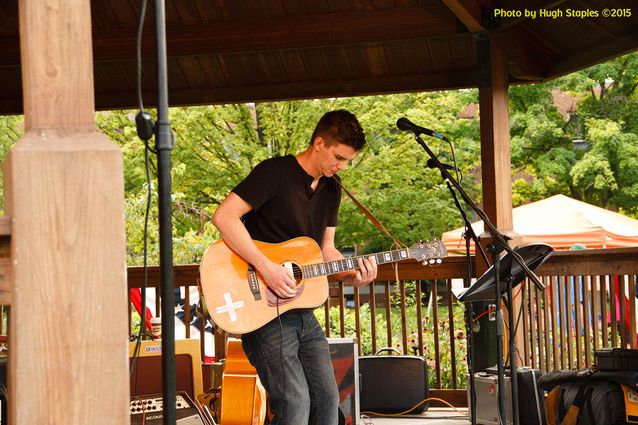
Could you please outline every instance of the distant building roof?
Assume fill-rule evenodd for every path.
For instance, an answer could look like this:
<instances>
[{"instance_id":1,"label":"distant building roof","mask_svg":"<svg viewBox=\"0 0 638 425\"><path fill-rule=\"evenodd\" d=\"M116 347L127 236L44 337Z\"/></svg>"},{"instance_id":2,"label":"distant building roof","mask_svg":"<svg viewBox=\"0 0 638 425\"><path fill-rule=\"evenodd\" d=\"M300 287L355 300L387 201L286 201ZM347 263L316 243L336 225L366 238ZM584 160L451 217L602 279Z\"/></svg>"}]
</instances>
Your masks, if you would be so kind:
<instances>
[{"instance_id":1,"label":"distant building roof","mask_svg":"<svg viewBox=\"0 0 638 425\"><path fill-rule=\"evenodd\" d=\"M471 103L467 105L457 114L457 118L464 119L476 119L478 116L478 104L474 103Z\"/></svg>"}]
</instances>

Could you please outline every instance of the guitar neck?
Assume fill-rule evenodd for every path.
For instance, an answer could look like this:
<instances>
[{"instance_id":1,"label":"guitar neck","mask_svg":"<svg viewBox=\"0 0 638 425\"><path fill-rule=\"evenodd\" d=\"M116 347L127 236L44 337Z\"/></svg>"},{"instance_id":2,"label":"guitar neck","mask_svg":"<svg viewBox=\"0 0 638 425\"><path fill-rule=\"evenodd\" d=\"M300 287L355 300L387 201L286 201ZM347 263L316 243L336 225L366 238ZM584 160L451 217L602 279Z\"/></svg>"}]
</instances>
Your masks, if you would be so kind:
<instances>
[{"instance_id":1,"label":"guitar neck","mask_svg":"<svg viewBox=\"0 0 638 425\"><path fill-rule=\"evenodd\" d=\"M303 271L303 275L308 278L338 273L346 271L358 269L359 267L357 259L360 258L367 258L371 256L375 258L377 265L391 263L410 258L409 248L397 249L399 250L386 251L374 254L352 257L328 262L305 265L301 267Z\"/></svg>"}]
</instances>

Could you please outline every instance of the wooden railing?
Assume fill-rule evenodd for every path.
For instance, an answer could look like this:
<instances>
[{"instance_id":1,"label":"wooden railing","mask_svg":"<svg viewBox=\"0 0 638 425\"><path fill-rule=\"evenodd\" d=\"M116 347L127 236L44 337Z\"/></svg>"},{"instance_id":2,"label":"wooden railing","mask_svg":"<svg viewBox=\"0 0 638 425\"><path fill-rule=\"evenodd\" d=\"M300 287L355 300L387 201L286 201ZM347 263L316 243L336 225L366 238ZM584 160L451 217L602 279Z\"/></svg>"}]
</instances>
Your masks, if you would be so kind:
<instances>
[{"instance_id":1,"label":"wooden railing","mask_svg":"<svg viewBox=\"0 0 638 425\"><path fill-rule=\"evenodd\" d=\"M578 369L590 366L595 362L595 350L604 347L636 348L638 343L636 329L636 284L638 277L638 249L621 249L591 250L556 252L537 272L547 286L546 290L540 291L526 283L522 293L524 314L521 334L525 336L523 344L519 349L525 364L546 371L558 369Z\"/></svg>"},{"instance_id":2,"label":"wooden railing","mask_svg":"<svg viewBox=\"0 0 638 425\"><path fill-rule=\"evenodd\" d=\"M465 257L446 257L440 266L424 266L413 261L400 263L396 274L391 265L380 266L377 281L367 289L352 288L332 281L329 301L315 313L324 321L327 336L358 338L360 355L367 355L385 347L395 347L404 353L422 356L428 361L431 389L438 395L458 405L466 403L464 391L467 371L466 339L467 331L463 316L464 306L459 304L451 290L466 275ZM547 286L545 290L538 290L526 280L514 289L515 299L522 308L517 335L517 363L547 371L562 368L581 368L593 364L595 350L601 347L637 347L635 300L638 265L638 248L568 251L556 252L535 272ZM175 285L188 287L191 294L198 278L198 265L175 266ZM138 288L142 282L141 268L131 267L129 271L129 288ZM153 266L149 271L149 282L156 288L159 284L159 269ZM215 357L223 357L223 337L217 334ZM193 312L188 310L186 321ZM213 338L209 333L204 338Z\"/></svg>"}]
</instances>

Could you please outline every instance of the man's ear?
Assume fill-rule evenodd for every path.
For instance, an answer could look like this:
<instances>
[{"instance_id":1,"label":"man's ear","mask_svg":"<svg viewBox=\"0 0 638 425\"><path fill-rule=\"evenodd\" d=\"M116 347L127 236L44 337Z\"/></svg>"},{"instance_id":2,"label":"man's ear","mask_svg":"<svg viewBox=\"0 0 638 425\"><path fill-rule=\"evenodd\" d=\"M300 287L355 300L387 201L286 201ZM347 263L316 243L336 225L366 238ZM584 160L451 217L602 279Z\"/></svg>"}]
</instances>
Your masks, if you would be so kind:
<instances>
[{"instance_id":1,"label":"man's ear","mask_svg":"<svg viewBox=\"0 0 638 425\"><path fill-rule=\"evenodd\" d=\"M313 142L313 149L317 151L326 146L325 138L324 140L323 137L319 136L316 136Z\"/></svg>"}]
</instances>

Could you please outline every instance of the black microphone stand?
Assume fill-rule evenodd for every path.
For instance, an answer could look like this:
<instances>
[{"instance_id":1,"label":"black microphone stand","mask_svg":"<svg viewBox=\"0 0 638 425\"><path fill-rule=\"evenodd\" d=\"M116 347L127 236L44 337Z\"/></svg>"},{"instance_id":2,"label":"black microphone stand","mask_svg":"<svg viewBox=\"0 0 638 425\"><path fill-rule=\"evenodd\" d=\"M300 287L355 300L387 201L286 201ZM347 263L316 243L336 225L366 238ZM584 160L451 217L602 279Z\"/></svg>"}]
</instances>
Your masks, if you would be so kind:
<instances>
[{"instance_id":1,"label":"black microphone stand","mask_svg":"<svg viewBox=\"0 0 638 425\"><path fill-rule=\"evenodd\" d=\"M466 275L464 279L464 287L469 287L473 276L473 270L470 252L470 241L474 241L477 248L486 264L488 261L482 246L480 244L477 236L473 229L465 211L462 207L454 190L450 182L442 175L455 204L457 209L463 218L465 229L463 236L465 240L466 264ZM473 308L473 302L467 303L466 318L466 330L468 337L468 382L470 386L470 417L472 425L476 425L476 396L474 378L474 338L472 328L472 319L474 315ZM429 167L432 160L428 160Z\"/></svg>"},{"instance_id":2,"label":"black microphone stand","mask_svg":"<svg viewBox=\"0 0 638 425\"><path fill-rule=\"evenodd\" d=\"M505 375L503 361L503 340L504 332L502 310L500 307L501 289L500 277L496 277L494 288L495 309L496 321L496 344L498 387L498 413L499 423L504 424L506 419L504 384ZM493 260L493 266L496 276L500 276L500 254L503 248L492 242L486 248L491 255ZM514 380L511 380L512 390L512 405L517 404L518 398L517 388L514 387ZM514 411L513 413L513 425L518 425L518 414L514 420ZM512 330L509 337L512 337ZM510 307L510 317L512 314Z\"/></svg>"},{"instance_id":3,"label":"black microphone stand","mask_svg":"<svg viewBox=\"0 0 638 425\"><path fill-rule=\"evenodd\" d=\"M176 393L174 328L175 300L173 281L172 222L171 187L171 151L173 147L173 137L168 116L167 52L166 43L165 4L164 0L155 0L156 43L157 57L157 79L158 101L157 111L158 117L155 129L157 155L158 159L158 196L160 251L160 285L161 307L162 337L162 380L163 402L163 425L172 425L176 424Z\"/></svg>"},{"instance_id":4,"label":"black microphone stand","mask_svg":"<svg viewBox=\"0 0 638 425\"><path fill-rule=\"evenodd\" d=\"M504 332L502 321L502 312L500 308L501 289L500 274L500 253L506 251L516 260L532 282L540 289L545 288L538 278L529 268L522 257L508 245L509 238L497 230L483 210L478 207L435 155L423 141L417 132L415 132L415 139L432 159L432 164L439 169L442 177L452 185L461 196L464 201L483 221L491 236L492 240L488 246L488 250L492 257L495 274L495 296L497 328L496 342L498 381L498 403L499 419L500 423L505 423L505 413L504 382L505 376L503 364L503 350L502 339ZM518 392L515 365L515 360L510 367L512 400L512 417L514 425L519 425L518 410ZM514 328L510 329L510 349L515 346L513 341L514 335ZM512 299L510 294L508 298L508 307L511 319L512 313ZM510 360L514 358L515 354L511 352Z\"/></svg>"}]
</instances>

